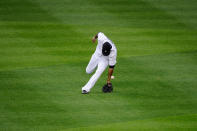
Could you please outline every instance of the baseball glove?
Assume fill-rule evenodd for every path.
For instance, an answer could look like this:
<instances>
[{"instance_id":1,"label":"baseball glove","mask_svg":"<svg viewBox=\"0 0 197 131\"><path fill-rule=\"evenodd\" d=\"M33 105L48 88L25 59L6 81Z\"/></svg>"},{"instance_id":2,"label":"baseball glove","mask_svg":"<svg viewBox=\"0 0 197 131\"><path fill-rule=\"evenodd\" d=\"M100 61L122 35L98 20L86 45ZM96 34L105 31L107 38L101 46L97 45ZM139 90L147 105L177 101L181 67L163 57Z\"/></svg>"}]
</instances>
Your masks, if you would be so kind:
<instances>
[{"instance_id":1,"label":"baseball glove","mask_svg":"<svg viewBox=\"0 0 197 131\"><path fill-rule=\"evenodd\" d=\"M102 90L104 93L111 92L113 91L113 87L111 83L107 83L109 84L105 84L102 89Z\"/></svg>"}]
</instances>

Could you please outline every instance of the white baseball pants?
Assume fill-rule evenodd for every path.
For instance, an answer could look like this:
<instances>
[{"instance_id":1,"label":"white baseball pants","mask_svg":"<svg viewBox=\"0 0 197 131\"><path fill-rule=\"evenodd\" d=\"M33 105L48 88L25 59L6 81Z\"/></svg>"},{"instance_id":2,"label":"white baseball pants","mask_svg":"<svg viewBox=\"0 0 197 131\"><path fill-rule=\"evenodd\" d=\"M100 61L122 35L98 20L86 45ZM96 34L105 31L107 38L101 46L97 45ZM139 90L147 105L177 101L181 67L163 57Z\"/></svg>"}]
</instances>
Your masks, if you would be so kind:
<instances>
[{"instance_id":1,"label":"white baseball pants","mask_svg":"<svg viewBox=\"0 0 197 131\"><path fill-rule=\"evenodd\" d=\"M93 76L90 79L87 83L82 89L82 90L86 90L88 92L90 91L93 86L94 86L96 82L99 78L108 65L109 63L108 56L98 56L95 52L92 56L90 61L87 67L86 68L86 73L90 74L91 73L95 70L96 66L97 68L97 69Z\"/></svg>"}]
</instances>

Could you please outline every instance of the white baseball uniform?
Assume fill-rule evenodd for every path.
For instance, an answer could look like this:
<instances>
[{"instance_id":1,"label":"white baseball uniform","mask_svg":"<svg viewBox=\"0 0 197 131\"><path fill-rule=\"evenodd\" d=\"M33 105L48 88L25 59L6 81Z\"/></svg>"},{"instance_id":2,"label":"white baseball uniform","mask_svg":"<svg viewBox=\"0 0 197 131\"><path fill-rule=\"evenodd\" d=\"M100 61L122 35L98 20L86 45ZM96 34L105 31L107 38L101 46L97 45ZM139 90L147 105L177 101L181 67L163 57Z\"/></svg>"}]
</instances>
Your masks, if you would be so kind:
<instances>
[{"instance_id":1,"label":"white baseball uniform","mask_svg":"<svg viewBox=\"0 0 197 131\"><path fill-rule=\"evenodd\" d=\"M96 66L97 68L97 69L93 76L90 79L87 83L82 89L82 90L86 90L88 92L90 91L93 86L94 86L96 82L108 65L111 66L115 66L116 62L117 50L113 42L108 38L103 34L105 33L99 32L98 35L98 43L96 49L96 50L92 56L90 61L87 67L86 68L86 73L90 74L91 73L95 70ZM105 42L109 42L110 43L112 47L109 55L108 56L104 56L102 53L102 49L103 45Z\"/></svg>"}]
</instances>

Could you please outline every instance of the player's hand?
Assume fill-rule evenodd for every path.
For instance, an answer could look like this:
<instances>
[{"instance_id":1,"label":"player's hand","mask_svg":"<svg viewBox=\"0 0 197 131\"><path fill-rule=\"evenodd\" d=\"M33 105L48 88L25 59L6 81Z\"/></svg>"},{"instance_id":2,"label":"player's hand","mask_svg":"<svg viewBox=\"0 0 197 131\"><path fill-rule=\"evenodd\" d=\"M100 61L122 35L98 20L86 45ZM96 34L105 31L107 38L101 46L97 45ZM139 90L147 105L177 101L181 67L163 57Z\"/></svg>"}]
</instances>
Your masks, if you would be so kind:
<instances>
[{"instance_id":1,"label":"player's hand","mask_svg":"<svg viewBox=\"0 0 197 131\"><path fill-rule=\"evenodd\" d=\"M94 43L96 42L96 38L94 36L92 39L93 44Z\"/></svg>"},{"instance_id":2,"label":"player's hand","mask_svg":"<svg viewBox=\"0 0 197 131\"><path fill-rule=\"evenodd\" d=\"M109 86L107 87L112 87L112 83L110 82L106 84Z\"/></svg>"}]
</instances>

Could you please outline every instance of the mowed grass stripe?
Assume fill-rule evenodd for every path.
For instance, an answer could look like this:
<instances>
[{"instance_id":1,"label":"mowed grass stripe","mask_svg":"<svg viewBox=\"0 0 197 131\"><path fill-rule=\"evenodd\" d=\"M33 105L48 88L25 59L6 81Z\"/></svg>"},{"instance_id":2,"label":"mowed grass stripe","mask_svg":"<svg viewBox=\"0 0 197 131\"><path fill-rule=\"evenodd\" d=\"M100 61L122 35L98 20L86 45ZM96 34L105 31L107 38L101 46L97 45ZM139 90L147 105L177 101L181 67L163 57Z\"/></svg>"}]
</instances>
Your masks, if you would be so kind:
<instances>
[{"instance_id":1,"label":"mowed grass stripe","mask_svg":"<svg viewBox=\"0 0 197 131\"><path fill-rule=\"evenodd\" d=\"M196 16L197 8L197 1L193 0L178 0L180 1L173 0L175 1L167 0L159 0L161 1L153 0L146 0L144 1L149 2L156 7L160 9L165 11L166 13L171 15L173 16L179 21L185 24L188 28L192 30L195 29L196 31L197 23L197 14Z\"/></svg>"},{"instance_id":2,"label":"mowed grass stripe","mask_svg":"<svg viewBox=\"0 0 197 131\"><path fill-rule=\"evenodd\" d=\"M158 118L151 119L139 120L122 123L105 124L91 127L71 128L73 129L59 130L62 131L110 131L118 131L139 130L146 130L157 131L159 130L164 131L169 130L167 131L172 131L176 130L183 131L189 130L194 131L197 129L196 123L197 119L196 120L197 116L196 114L192 114L190 115L174 116Z\"/></svg>"},{"instance_id":3,"label":"mowed grass stripe","mask_svg":"<svg viewBox=\"0 0 197 131\"><path fill-rule=\"evenodd\" d=\"M97 1L95 0L85 0L87 1L80 0L74 1L66 0L55 2L51 0L49 1L44 0L40 1L35 1L38 3L46 10L61 20L65 23L71 25L90 25L99 26L98 30L104 26L115 26L119 28L123 27L132 28L152 28L156 29L161 28L168 29L187 28L187 25L181 21L178 20L173 14L169 13L162 8L157 7L157 4L151 3L150 1L138 0L115 0L111 2L104 0ZM169 2L171 1L166 1Z\"/></svg>"},{"instance_id":4,"label":"mowed grass stripe","mask_svg":"<svg viewBox=\"0 0 197 131\"><path fill-rule=\"evenodd\" d=\"M118 21L116 22L122 25L120 26L125 26L131 28L146 28L157 29L161 28L166 29L171 29L182 28L180 29L187 28L185 25L185 24L178 20L173 15L169 14L167 14L165 10L161 10L161 9L156 7L155 5L150 2L149 2L142 0L131 0L133 1L127 0L121 0L123 1L116 0L111 3L111 2L104 0L97 1L95 0L91 2L94 3L99 6L103 8L101 9L104 10L115 16L116 16L116 18L115 22Z\"/></svg>"},{"instance_id":5,"label":"mowed grass stripe","mask_svg":"<svg viewBox=\"0 0 197 131\"><path fill-rule=\"evenodd\" d=\"M24 21L22 22L34 21L32 22L49 21L56 21L56 18L52 16L42 9L39 5L34 2L30 0L16 0L18 1L12 0L3 0L1 1L0 2L0 10L1 8L0 15L0 20L2 21L19 22Z\"/></svg>"}]
</instances>

